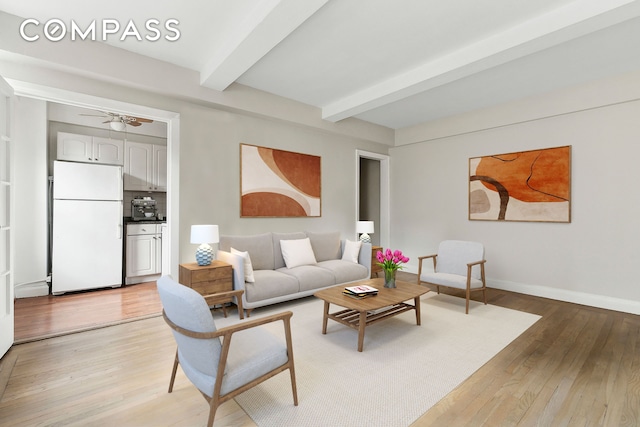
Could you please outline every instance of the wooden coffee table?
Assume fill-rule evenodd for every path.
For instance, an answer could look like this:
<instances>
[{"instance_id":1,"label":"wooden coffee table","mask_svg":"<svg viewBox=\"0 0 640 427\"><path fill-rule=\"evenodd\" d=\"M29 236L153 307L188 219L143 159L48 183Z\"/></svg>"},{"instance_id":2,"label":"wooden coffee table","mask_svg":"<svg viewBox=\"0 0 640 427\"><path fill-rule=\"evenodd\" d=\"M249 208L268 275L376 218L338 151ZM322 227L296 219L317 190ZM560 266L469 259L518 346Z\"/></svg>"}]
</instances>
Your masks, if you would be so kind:
<instances>
[{"instance_id":1,"label":"wooden coffee table","mask_svg":"<svg viewBox=\"0 0 640 427\"><path fill-rule=\"evenodd\" d=\"M322 333L326 334L328 319L334 320L358 331L358 351L363 352L363 347L365 327L375 323L392 317L409 310L416 310L416 324L421 325L420 310L420 296L430 291L427 287L403 281L396 281L396 288L384 288L384 278L375 278L351 283L347 286L367 285L379 289L378 295L361 299L357 299L343 294L344 285L337 286L317 291L314 295L324 301L324 307ZM331 303L345 308L332 314L328 311ZM413 299L413 305L404 302Z\"/></svg>"}]
</instances>

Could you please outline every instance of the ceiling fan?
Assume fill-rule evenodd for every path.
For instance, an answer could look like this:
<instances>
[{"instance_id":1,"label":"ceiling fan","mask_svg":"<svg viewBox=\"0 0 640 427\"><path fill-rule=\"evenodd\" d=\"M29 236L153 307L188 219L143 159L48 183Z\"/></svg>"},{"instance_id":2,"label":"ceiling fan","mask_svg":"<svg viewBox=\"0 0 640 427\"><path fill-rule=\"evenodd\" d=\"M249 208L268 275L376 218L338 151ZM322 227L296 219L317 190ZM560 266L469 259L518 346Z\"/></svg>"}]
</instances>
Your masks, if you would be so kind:
<instances>
[{"instance_id":1,"label":"ceiling fan","mask_svg":"<svg viewBox=\"0 0 640 427\"><path fill-rule=\"evenodd\" d=\"M140 126L144 123L152 123L154 120L149 119L131 116L115 113L104 111L100 111L101 115L93 114L79 114L85 116L102 117L108 119L102 123L109 123L110 128L116 131L122 131L126 130L126 125L134 126L135 127Z\"/></svg>"}]
</instances>

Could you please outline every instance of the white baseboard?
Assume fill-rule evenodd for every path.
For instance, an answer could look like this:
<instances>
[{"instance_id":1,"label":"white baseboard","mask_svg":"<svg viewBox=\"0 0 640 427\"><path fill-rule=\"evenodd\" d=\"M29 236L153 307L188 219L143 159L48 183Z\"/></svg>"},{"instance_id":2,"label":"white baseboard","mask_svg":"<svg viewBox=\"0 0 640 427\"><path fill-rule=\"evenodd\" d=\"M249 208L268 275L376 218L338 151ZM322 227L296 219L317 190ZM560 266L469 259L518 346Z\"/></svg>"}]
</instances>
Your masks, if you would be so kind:
<instances>
[{"instance_id":1,"label":"white baseboard","mask_svg":"<svg viewBox=\"0 0 640 427\"><path fill-rule=\"evenodd\" d=\"M41 296L45 296L49 294L49 285L45 282L40 282L42 283L37 283L19 286L15 286L15 298L24 298Z\"/></svg>"},{"instance_id":2,"label":"white baseboard","mask_svg":"<svg viewBox=\"0 0 640 427\"><path fill-rule=\"evenodd\" d=\"M494 280L487 278L487 287L520 293L524 294L595 307L638 315L640 315L640 301L617 298L606 296L543 286L527 284L501 280ZM417 270L409 268L406 271L410 273L417 274Z\"/></svg>"},{"instance_id":3,"label":"white baseboard","mask_svg":"<svg viewBox=\"0 0 640 427\"><path fill-rule=\"evenodd\" d=\"M161 277L160 273L155 275L142 276L130 277L126 277L125 280L125 285L136 284L153 281L157 280Z\"/></svg>"},{"instance_id":4,"label":"white baseboard","mask_svg":"<svg viewBox=\"0 0 640 427\"><path fill-rule=\"evenodd\" d=\"M514 282L498 280L491 280L487 279L487 286L493 288L546 298L573 303L595 307L639 315L640 313L640 301L629 300L601 295L593 294L535 285L523 284Z\"/></svg>"}]
</instances>

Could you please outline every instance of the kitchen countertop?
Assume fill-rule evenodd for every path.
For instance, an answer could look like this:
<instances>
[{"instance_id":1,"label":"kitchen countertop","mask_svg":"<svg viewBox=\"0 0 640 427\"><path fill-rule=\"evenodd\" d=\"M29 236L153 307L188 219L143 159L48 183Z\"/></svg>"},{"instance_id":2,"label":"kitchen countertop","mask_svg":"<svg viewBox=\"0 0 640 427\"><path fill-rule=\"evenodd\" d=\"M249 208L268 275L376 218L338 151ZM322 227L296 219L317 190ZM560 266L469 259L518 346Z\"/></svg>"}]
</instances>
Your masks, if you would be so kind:
<instances>
[{"instance_id":1,"label":"kitchen countertop","mask_svg":"<svg viewBox=\"0 0 640 427\"><path fill-rule=\"evenodd\" d=\"M130 217L124 217L124 220L125 224L162 224L167 222L166 218L162 220L153 219L151 220L142 220L136 221L134 220Z\"/></svg>"}]
</instances>

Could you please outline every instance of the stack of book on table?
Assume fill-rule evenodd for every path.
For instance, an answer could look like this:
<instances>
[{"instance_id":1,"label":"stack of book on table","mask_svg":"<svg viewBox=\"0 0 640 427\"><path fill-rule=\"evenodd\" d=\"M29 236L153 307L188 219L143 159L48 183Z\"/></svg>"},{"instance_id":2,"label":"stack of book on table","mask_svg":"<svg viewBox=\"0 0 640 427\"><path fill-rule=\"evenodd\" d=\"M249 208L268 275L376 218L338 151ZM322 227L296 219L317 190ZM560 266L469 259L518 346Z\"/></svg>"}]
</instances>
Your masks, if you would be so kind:
<instances>
[{"instance_id":1,"label":"stack of book on table","mask_svg":"<svg viewBox=\"0 0 640 427\"><path fill-rule=\"evenodd\" d=\"M364 298L377 295L378 289L372 287L367 285L359 285L355 286L345 287L343 294L351 297L358 298Z\"/></svg>"}]
</instances>

